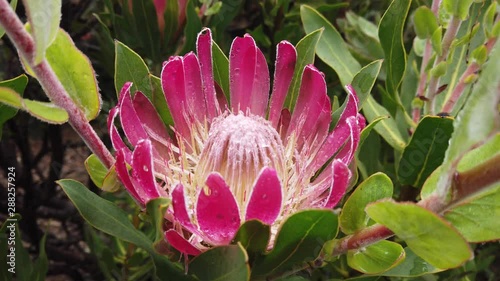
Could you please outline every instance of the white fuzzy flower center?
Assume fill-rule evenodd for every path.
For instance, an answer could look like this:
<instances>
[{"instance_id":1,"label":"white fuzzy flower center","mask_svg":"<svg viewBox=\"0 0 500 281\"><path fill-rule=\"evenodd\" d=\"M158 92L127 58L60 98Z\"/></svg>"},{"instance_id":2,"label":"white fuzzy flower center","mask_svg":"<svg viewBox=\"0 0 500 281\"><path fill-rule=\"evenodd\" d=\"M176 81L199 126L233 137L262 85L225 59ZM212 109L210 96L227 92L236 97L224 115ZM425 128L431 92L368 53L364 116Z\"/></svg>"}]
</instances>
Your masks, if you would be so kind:
<instances>
[{"instance_id":1,"label":"white fuzzy flower center","mask_svg":"<svg viewBox=\"0 0 500 281\"><path fill-rule=\"evenodd\" d=\"M206 178L211 171L219 172L223 177L235 196L239 204L244 204L257 177L260 170L265 166L274 168L281 177L286 171L285 149L283 145L279 134L272 126L270 122L259 116L247 115L241 114L235 115L230 113L219 117L212 123L207 139L201 152L199 161L195 173L197 178L201 180Z\"/></svg>"}]
</instances>

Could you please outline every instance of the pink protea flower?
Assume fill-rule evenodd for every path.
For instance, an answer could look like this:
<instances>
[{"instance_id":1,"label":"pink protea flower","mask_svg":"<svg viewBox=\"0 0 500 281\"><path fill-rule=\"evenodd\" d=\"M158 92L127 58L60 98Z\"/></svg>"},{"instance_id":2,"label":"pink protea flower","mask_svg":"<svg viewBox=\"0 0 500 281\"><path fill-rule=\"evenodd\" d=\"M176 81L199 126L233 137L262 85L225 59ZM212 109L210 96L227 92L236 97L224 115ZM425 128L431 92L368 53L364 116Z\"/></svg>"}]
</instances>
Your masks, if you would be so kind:
<instances>
[{"instance_id":1,"label":"pink protea flower","mask_svg":"<svg viewBox=\"0 0 500 281\"><path fill-rule=\"evenodd\" d=\"M174 226L165 233L166 240L183 254L196 255L210 246L229 244L243 221L257 219L271 226L272 238L287 216L303 209L316 208L333 208L344 195L351 176L348 166L358 145L360 132L365 127L365 120L358 112L358 101L353 89L347 85L348 97L347 104L335 128L330 133L331 105L327 93L324 75L312 65L305 66L295 107L292 112L283 107L292 79L297 57L295 47L285 40L278 44L273 87L269 100L270 84L269 71L264 57L250 35L234 39L230 53L230 102L226 100L219 87L214 83L211 52L212 42L210 30L205 28L198 36L197 52L171 58L164 64L161 76L163 90L175 124L173 129L175 137L172 139L150 101L140 92L130 94L131 83L125 84L121 91L118 105L110 111L108 126L113 146L117 152L115 168L120 179L133 198L143 207L151 199L162 196L172 198L172 205L165 216ZM123 141L113 121L118 115L133 152Z\"/></svg>"}]
</instances>

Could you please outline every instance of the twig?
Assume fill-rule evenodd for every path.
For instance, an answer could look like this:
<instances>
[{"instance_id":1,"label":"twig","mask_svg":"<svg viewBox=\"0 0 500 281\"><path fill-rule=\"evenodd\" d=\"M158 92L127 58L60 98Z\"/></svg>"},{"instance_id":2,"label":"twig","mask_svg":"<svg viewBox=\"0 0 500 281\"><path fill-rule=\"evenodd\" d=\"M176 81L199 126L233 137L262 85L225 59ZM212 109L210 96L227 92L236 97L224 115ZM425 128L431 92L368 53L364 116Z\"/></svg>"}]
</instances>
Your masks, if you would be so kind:
<instances>
[{"instance_id":1,"label":"twig","mask_svg":"<svg viewBox=\"0 0 500 281\"><path fill-rule=\"evenodd\" d=\"M31 35L27 32L22 23L10 6L6 0L0 0L0 22L9 37L16 47L20 56L27 62L32 69L45 92L51 101L56 105L66 110L69 116L68 122L82 138L93 153L97 155L102 162L109 168L113 165L114 161L113 157L102 141L90 125L83 112L72 100L57 77L45 58L39 65L34 65L33 60L35 52L35 44Z\"/></svg>"}]
</instances>

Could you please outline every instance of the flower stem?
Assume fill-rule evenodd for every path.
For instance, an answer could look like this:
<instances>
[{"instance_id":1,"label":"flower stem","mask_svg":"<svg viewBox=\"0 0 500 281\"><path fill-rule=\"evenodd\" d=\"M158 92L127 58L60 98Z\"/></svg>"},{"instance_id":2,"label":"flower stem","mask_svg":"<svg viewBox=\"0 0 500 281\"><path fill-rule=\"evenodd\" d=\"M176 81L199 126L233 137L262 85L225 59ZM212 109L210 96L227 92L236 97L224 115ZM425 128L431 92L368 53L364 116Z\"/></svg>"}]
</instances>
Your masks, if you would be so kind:
<instances>
[{"instance_id":1,"label":"flower stem","mask_svg":"<svg viewBox=\"0 0 500 281\"><path fill-rule=\"evenodd\" d=\"M432 46L429 38L428 40L427 38L424 51L421 64L420 73L420 77L419 82L416 93L416 98L424 96L426 86L427 78L427 74L426 69L430 59L432 51ZM413 108L412 113L412 118L414 123L418 124L421 116L421 108ZM433 0L431 10L437 18L438 16L438 12L441 1L439 0Z\"/></svg>"},{"instance_id":2,"label":"flower stem","mask_svg":"<svg viewBox=\"0 0 500 281\"><path fill-rule=\"evenodd\" d=\"M457 34L462 22L457 16L453 16L450 21L447 28L443 38L442 45L442 54L436 58L433 65L434 67L445 60L447 58L451 45ZM426 97L430 101L427 101L425 109L428 114L434 114L435 100L438 90L440 78L432 76L430 77Z\"/></svg>"},{"instance_id":3,"label":"flower stem","mask_svg":"<svg viewBox=\"0 0 500 281\"><path fill-rule=\"evenodd\" d=\"M482 191L486 188L494 183L499 181L500 167L500 156L497 155L486 161L480 165L470 170L455 174L452 185L453 197L451 202L446 202L437 196L430 196L418 203L418 205L438 214L442 213L456 204L469 197ZM332 256L337 256L345 253L349 250L353 250L362 248L382 240L392 237L394 233L386 227L379 224L375 224L356 233L342 238L335 244L332 252Z\"/></svg>"},{"instance_id":4,"label":"flower stem","mask_svg":"<svg viewBox=\"0 0 500 281\"><path fill-rule=\"evenodd\" d=\"M468 79L471 75L475 74L479 71L481 66L476 62L472 62L467 68L460 78L458 82L450 96L441 110L443 112L450 113L458 100L462 94L465 88L468 83ZM486 42L485 46L489 55L497 40L497 37L492 37Z\"/></svg>"},{"instance_id":5,"label":"flower stem","mask_svg":"<svg viewBox=\"0 0 500 281\"><path fill-rule=\"evenodd\" d=\"M6 33L13 43L18 51L19 55L27 62L34 72L45 93L54 104L66 110L69 116L68 122L82 138L94 154L96 154L106 167L111 167L114 162L114 158L97 134L93 129L86 118L83 111L78 107L70 97L45 58L38 66L33 63L33 59L35 54L35 44L33 39L6 0L0 0L0 24L5 29Z\"/></svg>"}]
</instances>

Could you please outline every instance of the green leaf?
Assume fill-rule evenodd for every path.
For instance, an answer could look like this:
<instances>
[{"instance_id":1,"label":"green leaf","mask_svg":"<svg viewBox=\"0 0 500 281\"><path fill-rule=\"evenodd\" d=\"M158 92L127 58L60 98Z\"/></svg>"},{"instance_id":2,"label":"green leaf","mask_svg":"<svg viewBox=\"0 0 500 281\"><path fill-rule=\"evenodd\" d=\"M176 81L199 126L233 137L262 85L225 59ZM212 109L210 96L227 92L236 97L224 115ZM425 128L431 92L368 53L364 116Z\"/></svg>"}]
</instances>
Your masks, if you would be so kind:
<instances>
[{"instance_id":1,"label":"green leaf","mask_svg":"<svg viewBox=\"0 0 500 281\"><path fill-rule=\"evenodd\" d=\"M85 161L84 163L87 171L91 179L96 186L101 187L102 187L105 178L108 172L108 170L95 154L91 154Z\"/></svg>"},{"instance_id":2,"label":"green leaf","mask_svg":"<svg viewBox=\"0 0 500 281\"><path fill-rule=\"evenodd\" d=\"M297 54L297 59L291 84L287 94L285 103L285 107L291 110L294 108L300 89L301 81L303 72L305 67L309 64L313 64L315 56L315 50L320 38L323 31L323 27L308 34L299 41L296 46Z\"/></svg>"},{"instance_id":3,"label":"green leaf","mask_svg":"<svg viewBox=\"0 0 500 281\"><path fill-rule=\"evenodd\" d=\"M134 244L146 250L151 256L154 262L158 276L169 276L176 280L184 280L186 278L181 269L177 267L166 259L167 258L156 253L153 247L152 242L145 234L135 229L124 212L114 204L96 195L82 184L76 181L67 179L56 181L61 187L86 221L94 227L108 234L117 238Z\"/></svg>"},{"instance_id":4,"label":"green leaf","mask_svg":"<svg viewBox=\"0 0 500 281\"><path fill-rule=\"evenodd\" d=\"M47 232L45 232L45 233L40 241L39 248L39 253L38 257L34 263L33 266L33 271L31 272L31 276L29 280L36 281L42 281L46 280L46 276L48 271L49 263L45 248L46 242Z\"/></svg>"},{"instance_id":5,"label":"green leaf","mask_svg":"<svg viewBox=\"0 0 500 281\"><path fill-rule=\"evenodd\" d=\"M437 189L441 197L446 196L449 192L451 180L458 162L462 156L474 146L482 143L499 130L498 122L499 114L497 106L500 98L498 94L498 86L500 83L500 64L496 63L488 63L485 66L467 102L454 123L454 131L444 158L443 165L443 172L440 176ZM489 62L495 62L500 61L500 47L495 46L490 54Z\"/></svg>"},{"instance_id":6,"label":"green leaf","mask_svg":"<svg viewBox=\"0 0 500 281\"><path fill-rule=\"evenodd\" d=\"M138 40L141 44L147 56L154 61L159 61L161 57L160 56L160 35L156 13L155 7L152 1L132 0L132 11L135 22L135 26L137 27L137 32Z\"/></svg>"},{"instance_id":7,"label":"green leaf","mask_svg":"<svg viewBox=\"0 0 500 281\"><path fill-rule=\"evenodd\" d=\"M364 103L370 94L374 84L380 72L383 60L376 60L365 66L355 75L352 81L352 85L356 91L357 95L359 99L359 109L361 109Z\"/></svg>"},{"instance_id":8,"label":"green leaf","mask_svg":"<svg viewBox=\"0 0 500 281\"><path fill-rule=\"evenodd\" d=\"M368 122L372 122L381 116L389 116L389 118L380 121L374 128L392 147L399 151L403 150L406 144L401 134L398 129L397 125L394 119L390 117L390 113L384 107L377 103L373 97L369 95L366 100L365 104L363 107L363 112Z\"/></svg>"},{"instance_id":9,"label":"green leaf","mask_svg":"<svg viewBox=\"0 0 500 281\"><path fill-rule=\"evenodd\" d=\"M165 24L164 37L165 38L164 43L174 43L173 41L179 25L179 1L166 1L166 6L165 11L163 16ZM185 23L188 24L190 23Z\"/></svg>"},{"instance_id":10,"label":"green leaf","mask_svg":"<svg viewBox=\"0 0 500 281\"><path fill-rule=\"evenodd\" d=\"M45 57L47 49L54 41L58 35L60 21L61 19L61 13L62 1L60 0L47 1L39 0L25 0L24 3L30 25L32 28L31 32L34 38L35 44L35 55L33 63L37 65L41 63Z\"/></svg>"},{"instance_id":11,"label":"green leaf","mask_svg":"<svg viewBox=\"0 0 500 281\"><path fill-rule=\"evenodd\" d=\"M184 30L185 38L185 42L181 53L186 53L190 51L194 51L196 47L197 35L201 31L203 26L201 21L197 14L195 5L193 4L193 0L188 0L186 7L186 24ZM171 2L177 2L176 0ZM222 2L217 2L220 3Z\"/></svg>"},{"instance_id":12,"label":"green leaf","mask_svg":"<svg viewBox=\"0 0 500 281\"><path fill-rule=\"evenodd\" d=\"M415 277L431 273L435 273L443 270L436 268L418 256L409 248L404 248L405 254L405 258L400 264L388 271L380 274L384 276L405 277Z\"/></svg>"},{"instance_id":13,"label":"green leaf","mask_svg":"<svg viewBox=\"0 0 500 281\"><path fill-rule=\"evenodd\" d=\"M16 264L23 264L23 270L19 270L19 268L16 268L16 276L18 280L23 281L31 281L32 273L33 275L34 265L31 259L28 250L24 247L22 239L21 232L19 226L19 221L15 221L15 245L10 245L15 247ZM13 225L10 223L6 223L10 226ZM8 232L12 231L11 229L7 229Z\"/></svg>"},{"instance_id":14,"label":"green leaf","mask_svg":"<svg viewBox=\"0 0 500 281\"><path fill-rule=\"evenodd\" d=\"M500 215L500 183L498 183L486 188L486 191L477 194L455 205L444 213L445 217L465 238L469 242L479 243L480 242L486 242L500 239L500 220L498 219Z\"/></svg>"},{"instance_id":15,"label":"green leaf","mask_svg":"<svg viewBox=\"0 0 500 281\"><path fill-rule=\"evenodd\" d=\"M119 190L121 186L121 183L119 179L117 174L115 165L113 165L103 179L102 186L99 187L104 191L109 192L115 192Z\"/></svg>"},{"instance_id":16,"label":"green leaf","mask_svg":"<svg viewBox=\"0 0 500 281\"><path fill-rule=\"evenodd\" d=\"M223 91L227 101L230 102L229 79L229 61L227 57L216 43L213 40L212 45L212 57L213 67L214 79L219 86L220 86Z\"/></svg>"},{"instance_id":17,"label":"green leaf","mask_svg":"<svg viewBox=\"0 0 500 281\"><path fill-rule=\"evenodd\" d=\"M336 72L340 79L342 85L350 84L355 75L361 68L360 64L357 61L350 53L345 42L340 34L330 22L312 7L305 5L301 5L300 10L301 17L305 31L309 33L320 28L324 28L323 34L320 39L316 48L317 55L322 60Z\"/></svg>"},{"instance_id":18,"label":"green leaf","mask_svg":"<svg viewBox=\"0 0 500 281\"><path fill-rule=\"evenodd\" d=\"M239 245L232 245L216 247L205 252L193 259L188 268L188 273L197 277L197 280L215 280L220 281L245 280L249 280L250 274L250 269L248 263L248 258L245 251L242 246L238 244Z\"/></svg>"},{"instance_id":19,"label":"green leaf","mask_svg":"<svg viewBox=\"0 0 500 281\"><path fill-rule=\"evenodd\" d=\"M421 6L415 11L414 18L414 23L415 31L418 37L422 39L430 39L433 34L438 27L437 19L433 12L429 8L425 6Z\"/></svg>"},{"instance_id":20,"label":"green leaf","mask_svg":"<svg viewBox=\"0 0 500 281\"><path fill-rule=\"evenodd\" d=\"M440 25L434 32L431 37L431 44L434 51L439 55L443 54L442 53L442 28Z\"/></svg>"},{"instance_id":21,"label":"green leaf","mask_svg":"<svg viewBox=\"0 0 500 281\"><path fill-rule=\"evenodd\" d=\"M28 81L27 76L23 74L15 78L0 82L0 87L9 88L14 91L22 97L23 94ZM7 105L0 102L0 140L2 139L3 127L5 123L16 115L18 111L18 109Z\"/></svg>"},{"instance_id":22,"label":"green leaf","mask_svg":"<svg viewBox=\"0 0 500 281\"><path fill-rule=\"evenodd\" d=\"M403 35L404 25L409 9L412 0L393 0L389 7L384 14L379 25L379 36L381 44L385 54L386 70L387 74L386 83L387 90L391 96L395 96L404 74L406 67L406 54L403 42Z\"/></svg>"},{"instance_id":23,"label":"green leaf","mask_svg":"<svg viewBox=\"0 0 500 281\"><path fill-rule=\"evenodd\" d=\"M346 202L339 217L339 222L342 232L346 234L351 234L359 231L366 227L369 221L369 217L365 214L365 208L368 204L384 198L391 198L393 191L393 186L392 182L388 176L382 173L376 173L368 178L359 185L350 196Z\"/></svg>"},{"instance_id":24,"label":"green leaf","mask_svg":"<svg viewBox=\"0 0 500 281\"><path fill-rule=\"evenodd\" d=\"M167 128L174 125L173 119L169 110L161 84L160 78L153 75L149 74L152 90L152 99L151 101L163 122L167 125Z\"/></svg>"},{"instance_id":25,"label":"green leaf","mask_svg":"<svg viewBox=\"0 0 500 281\"><path fill-rule=\"evenodd\" d=\"M472 51L471 56L472 59L479 65L481 65L485 63L488 58L488 51L485 45L481 45Z\"/></svg>"},{"instance_id":26,"label":"green leaf","mask_svg":"<svg viewBox=\"0 0 500 281\"><path fill-rule=\"evenodd\" d=\"M409 248L422 258L434 266L440 268L451 268L459 266L471 258L472 252L469 246L462 236L447 222L427 209L411 203L398 203L391 201L386 201L369 204L366 209L369 216L377 222L386 226L400 238L406 242Z\"/></svg>"},{"instance_id":27,"label":"green leaf","mask_svg":"<svg viewBox=\"0 0 500 281\"><path fill-rule=\"evenodd\" d=\"M11 0L10 3L11 8L15 11L17 6L17 2L19 1L15 0ZM2 38L5 33L5 29L0 25L0 39ZM1 139L1 134L0 137Z\"/></svg>"},{"instance_id":28,"label":"green leaf","mask_svg":"<svg viewBox=\"0 0 500 281\"><path fill-rule=\"evenodd\" d=\"M250 220L241 225L237 232L233 241L241 244L246 250L249 254L256 253L263 253L266 249L269 242L270 234L270 226L262 223L261 221L255 220Z\"/></svg>"},{"instance_id":29,"label":"green leaf","mask_svg":"<svg viewBox=\"0 0 500 281\"><path fill-rule=\"evenodd\" d=\"M54 105L52 103L35 101L27 99L23 99L18 93L13 90L9 88L4 87L0 87L0 102L1 102L11 107L24 110L33 116L43 121L54 124L60 124L65 123L68 119L68 115L65 110Z\"/></svg>"},{"instance_id":30,"label":"green leaf","mask_svg":"<svg viewBox=\"0 0 500 281\"><path fill-rule=\"evenodd\" d=\"M431 116L425 116L418 125L408 145L404 150L397 170L398 174L398 178L401 184L409 185L420 188L429 176L443 161L445 152L448 147L448 142L453 131L453 119L449 118L443 118Z\"/></svg>"},{"instance_id":31,"label":"green leaf","mask_svg":"<svg viewBox=\"0 0 500 281\"><path fill-rule=\"evenodd\" d=\"M310 261L315 260L319 255L325 243L335 237L338 230L338 225L337 216L330 210L306 210L291 215L283 224L277 235L275 244L273 250L267 255L256 261L253 267L252 273L252 277L265 276L269 276L275 274L279 274Z\"/></svg>"},{"instance_id":32,"label":"green leaf","mask_svg":"<svg viewBox=\"0 0 500 281\"><path fill-rule=\"evenodd\" d=\"M117 95L119 95L121 89L126 82L132 82L133 84L131 90L132 94L138 91L140 91L152 101L152 89L148 67L139 55L127 46L119 41L115 40L115 71L114 82Z\"/></svg>"},{"instance_id":33,"label":"green leaf","mask_svg":"<svg viewBox=\"0 0 500 281\"><path fill-rule=\"evenodd\" d=\"M401 245L392 241L381 240L381 241L358 250L352 250L347 253L347 262L349 266L365 274L378 274L388 270L396 266L404 260L405 256L405 252Z\"/></svg>"},{"instance_id":34,"label":"green leaf","mask_svg":"<svg viewBox=\"0 0 500 281\"><path fill-rule=\"evenodd\" d=\"M90 61L75 45L68 33L59 28L56 38L46 51L46 58L62 85L73 101L85 114L89 121L97 117L101 108L101 101L95 74ZM24 67L29 74L36 78L33 72L25 62ZM28 31L31 28L27 26Z\"/></svg>"},{"instance_id":35,"label":"green leaf","mask_svg":"<svg viewBox=\"0 0 500 281\"><path fill-rule=\"evenodd\" d=\"M474 1L475 0L443 0L442 4L443 6L445 11L454 16L459 18L459 19L463 20L467 19L469 12L470 7Z\"/></svg>"},{"instance_id":36,"label":"green leaf","mask_svg":"<svg viewBox=\"0 0 500 281\"><path fill-rule=\"evenodd\" d=\"M163 231L164 216L167 209L170 204L170 199L166 198L159 197L151 200L147 202L146 207L147 212L151 219L155 230L155 242L159 241L164 239L164 229Z\"/></svg>"}]
</instances>

